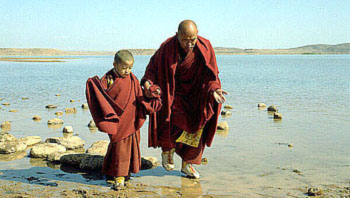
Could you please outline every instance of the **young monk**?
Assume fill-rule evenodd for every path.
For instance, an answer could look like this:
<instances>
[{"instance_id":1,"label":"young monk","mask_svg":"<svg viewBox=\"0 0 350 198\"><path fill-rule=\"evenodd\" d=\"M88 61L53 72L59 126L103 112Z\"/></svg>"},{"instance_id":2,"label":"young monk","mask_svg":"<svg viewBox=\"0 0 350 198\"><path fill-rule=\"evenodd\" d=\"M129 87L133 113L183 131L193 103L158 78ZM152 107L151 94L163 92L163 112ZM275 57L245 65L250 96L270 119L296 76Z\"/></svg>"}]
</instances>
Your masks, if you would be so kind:
<instances>
[{"instance_id":1,"label":"young monk","mask_svg":"<svg viewBox=\"0 0 350 198\"><path fill-rule=\"evenodd\" d=\"M101 79L97 76L88 79L86 86L86 96L91 114L99 130L108 134L110 139L110 143L106 154L104 160L102 171L107 177L113 177L115 182L113 188L118 189L124 186L125 179L130 175L130 172L135 173L139 172L141 164L140 150L139 146L140 138L140 129L146 118L146 114L151 114L161 109L160 90L158 86L152 86L153 94L152 98L145 98L138 80L131 71L134 63L133 55L128 50L120 50L115 55L113 64L114 68L107 72Z\"/></svg>"}]
</instances>

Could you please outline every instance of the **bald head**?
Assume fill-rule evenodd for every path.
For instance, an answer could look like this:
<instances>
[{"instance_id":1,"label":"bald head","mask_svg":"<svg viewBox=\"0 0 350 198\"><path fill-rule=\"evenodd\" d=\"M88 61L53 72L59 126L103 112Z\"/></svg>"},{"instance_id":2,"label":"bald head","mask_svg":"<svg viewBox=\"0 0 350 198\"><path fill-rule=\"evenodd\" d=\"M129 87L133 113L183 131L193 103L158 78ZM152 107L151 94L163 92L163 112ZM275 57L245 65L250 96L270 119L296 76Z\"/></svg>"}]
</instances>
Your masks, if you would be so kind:
<instances>
[{"instance_id":1,"label":"bald head","mask_svg":"<svg viewBox=\"0 0 350 198\"><path fill-rule=\"evenodd\" d=\"M178 33L181 34L196 34L198 33L197 26L195 22L191 20L185 20L181 22L178 27Z\"/></svg>"},{"instance_id":2,"label":"bald head","mask_svg":"<svg viewBox=\"0 0 350 198\"><path fill-rule=\"evenodd\" d=\"M197 26L194 21L190 20L183 20L179 25L177 35L178 40L183 50L184 48L185 52L192 51L196 44L197 40L197 35L198 33Z\"/></svg>"},{"instance_id":3,"label":"bald head","mask_svg":"<svg viewBox=\"0 0 350 198\"><path fill-rule=\"evenodd\" d=\"M127 63L133 63L134 61L134 60L133 56L131 52L127 50L121 50L116 53L114 58L114 62L118 64L119 62L120 64Z\"/></svg>"}]
</instances>

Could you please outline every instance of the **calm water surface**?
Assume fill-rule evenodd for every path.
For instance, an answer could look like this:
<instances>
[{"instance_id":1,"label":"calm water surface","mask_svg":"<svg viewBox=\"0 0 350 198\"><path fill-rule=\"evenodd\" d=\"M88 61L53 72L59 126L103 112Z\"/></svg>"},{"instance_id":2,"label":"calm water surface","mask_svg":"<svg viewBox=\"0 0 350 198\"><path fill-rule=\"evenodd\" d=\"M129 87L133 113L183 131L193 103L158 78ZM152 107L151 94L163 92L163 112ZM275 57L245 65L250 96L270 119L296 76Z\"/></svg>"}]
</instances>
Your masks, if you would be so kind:
<instances>
[{"instance_id":1,"label":"calm water surface","mask_svg":"<svg viewBox=\"0 0 350 198\"><path fill-rule=\"evenodd\" d=\"M160 167L138 173L132 181L179 187L192 186L191 192L195 194L233 195L242 197L267 196L284 197L289 193L299 196L304 196L298 189L308 186L337 184L341 186L349 185L350 177L350 55L314 55L310 56L296 55L262 55L258 56L217 56L222 87L230 93L227 97L227 104L234 106L231 117L219 119L229 123L230 131L216 134L213 146L205 150L204 157L208 157L209 165L197 166L202 176L200 181L193 181L183 178L179 170L181 161L177 156L175 160L177 171L167 172ZM96 57L81 57L57 63L36 63L0 62L0 93L1 103L10 102L11 106L3 106L0 110L0 121L12 121L11 133L18 138L33 135L41 136L43 140L53 136L62 136L62 127L54 129L48 128L46 121L55 117L54 113L68 107L77 107L77 114L66 114L61 117L67 125L73 126L75 133L86 141L86 149L96 140L108 139L105 134L87 129L87 125L91 118L89 111L85 111L80 108L82 103L86 103L85 94L85 83L87 78L96 75L101 76L112 67L113 56L100 56ZM31 173L40 166L48 174L56 174L63 171L39 165L29 158L25 157L14 161L2 160L0 164L0 171L10 170L23 175ZM141 143L142 155L160 157L160 149L147 148L147 122L141 130L142 139ZM259 110L256 105L261 102L270 105L275 104L283 115L283 121L274 121L271 115L264 110ZM133 72L140 79L151 56L136 56ZM77 174L70 174L65 180L76 182L105 185L103 180L93 180ZM53 110L44 109L47 104L59 105L57 109ZM36 123L32 119L33 115L42 115L42 121ZM13 109L19 110L15 114L8 111ZM70 103L69 99L74 99L75 103ZM294 144L290 149L286 144ZM21 99L28 96L28 100ZM296 170L302 172L297 175ZM60 98L54 95L61 94Z\"/></svg>"}]
</instances>

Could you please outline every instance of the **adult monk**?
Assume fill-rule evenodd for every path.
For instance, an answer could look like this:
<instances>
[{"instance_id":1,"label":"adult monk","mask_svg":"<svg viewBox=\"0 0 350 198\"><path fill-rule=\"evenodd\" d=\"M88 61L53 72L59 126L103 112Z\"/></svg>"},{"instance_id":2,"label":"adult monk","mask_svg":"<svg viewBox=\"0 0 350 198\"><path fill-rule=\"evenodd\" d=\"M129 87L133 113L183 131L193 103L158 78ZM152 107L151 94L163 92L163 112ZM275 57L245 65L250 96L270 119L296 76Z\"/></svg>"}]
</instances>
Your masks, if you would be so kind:
<instances>
[{"instance_id":1,"label":"adult monk","mask_svg":"<svg viewBox=\"0 0 350 198\"><path fill-rule=\"evenodd\" d=\"M210 42L206 39L198 35L197 25L192 20L185 20L180 23L176 35L167 39L151 58L141 82L144 87L146 97L156 94L149 89L154 84L159 85L162 91L162 100L163 106L160 111L150 116L149 131L149 147L162 147L162 166L169 171L174 169L173 156L175 151L182 159L182 165L181 172L192 178L199 178L200 174L194 168L191 164L200 164L205 146L211 146L216 129L218 118L222 103L226 100L224 94L228 93L221 89L221 84L218 75L218 69L215 54Z\"/></svg>"}]
</instances>

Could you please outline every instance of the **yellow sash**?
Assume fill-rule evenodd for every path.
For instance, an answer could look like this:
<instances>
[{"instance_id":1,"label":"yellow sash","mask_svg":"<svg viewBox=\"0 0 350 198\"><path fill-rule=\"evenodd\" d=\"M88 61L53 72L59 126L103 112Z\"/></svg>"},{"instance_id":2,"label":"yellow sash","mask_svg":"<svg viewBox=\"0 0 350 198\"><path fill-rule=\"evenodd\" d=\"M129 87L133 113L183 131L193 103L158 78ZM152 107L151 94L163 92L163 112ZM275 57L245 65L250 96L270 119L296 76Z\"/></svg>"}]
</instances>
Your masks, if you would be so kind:
<instances>
[{"instance_id":1,"label":"yellow sash","mask_svg":"<svg viewBox=\"0 0 350 198\"><path fill-rule=\"evenodd\" d=\"M203 128L200 129L200 130L195 133L190 133L184 130L181 135L176 141L181 143L186 144L193 147L198 147L202 134L203 130Z\"/></svg>"}]
</instances>

